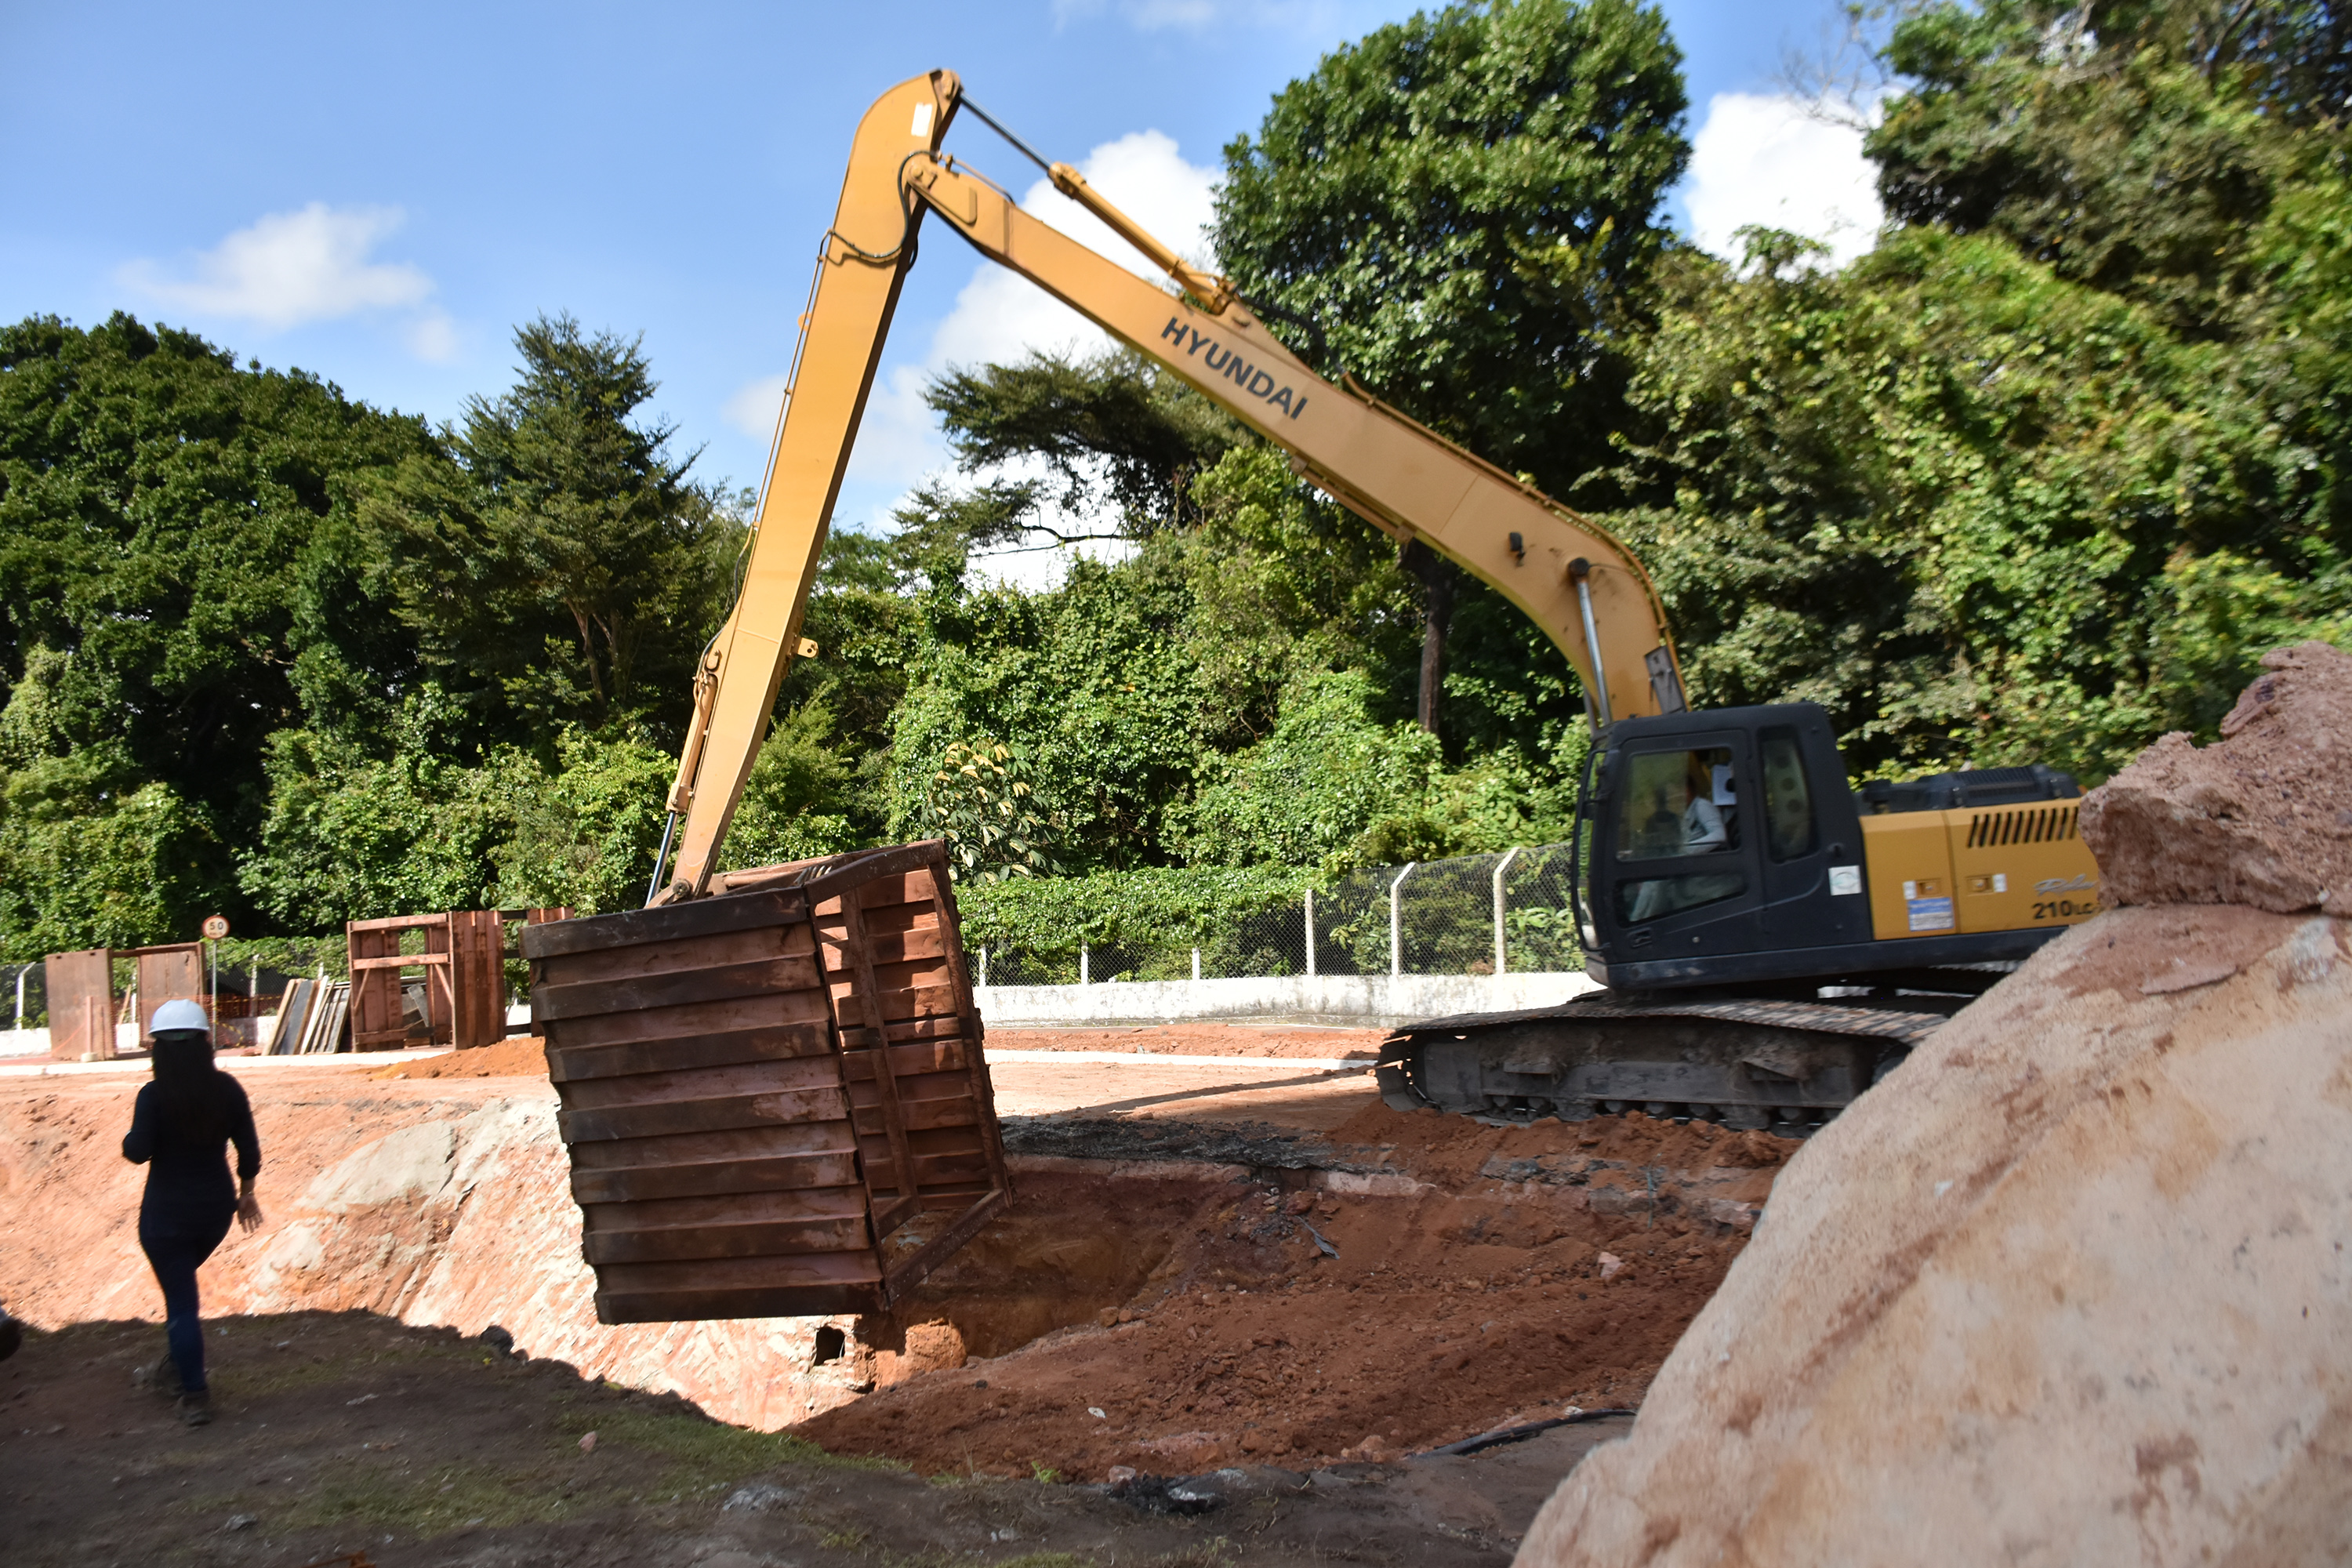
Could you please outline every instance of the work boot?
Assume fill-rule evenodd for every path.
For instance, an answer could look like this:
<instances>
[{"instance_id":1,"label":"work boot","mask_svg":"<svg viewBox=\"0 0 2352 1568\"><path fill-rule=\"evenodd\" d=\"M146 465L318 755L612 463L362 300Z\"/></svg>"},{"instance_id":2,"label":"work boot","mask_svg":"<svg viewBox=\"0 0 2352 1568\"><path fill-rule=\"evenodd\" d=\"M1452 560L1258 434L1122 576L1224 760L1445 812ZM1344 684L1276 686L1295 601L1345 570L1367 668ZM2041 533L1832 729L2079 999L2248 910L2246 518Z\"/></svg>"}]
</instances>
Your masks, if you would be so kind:
<instances>
[{"instance_id":1,"label":"work boot","mask_svg":"<svg viewBox=\"0 0 2352 1568\"><path fill-rule=\"evenodd\" d=\"M209 1425L214 1419L207 1390L181 1394L177 1403L178 1415L184 1425L193 1427Z\"/></svg>"},{"instance_id":2,"label":"work boot","mask_svg":"<svg viewBox=\"0 0 2352 1568\"><path fill-rule=\"evenodd\" d=\"M185 1391L175 1362L167 1352L154 1365L144 1370L141 1379L152 1391L167 1399L178 1399Z\"/></svg>"}]
</instances>

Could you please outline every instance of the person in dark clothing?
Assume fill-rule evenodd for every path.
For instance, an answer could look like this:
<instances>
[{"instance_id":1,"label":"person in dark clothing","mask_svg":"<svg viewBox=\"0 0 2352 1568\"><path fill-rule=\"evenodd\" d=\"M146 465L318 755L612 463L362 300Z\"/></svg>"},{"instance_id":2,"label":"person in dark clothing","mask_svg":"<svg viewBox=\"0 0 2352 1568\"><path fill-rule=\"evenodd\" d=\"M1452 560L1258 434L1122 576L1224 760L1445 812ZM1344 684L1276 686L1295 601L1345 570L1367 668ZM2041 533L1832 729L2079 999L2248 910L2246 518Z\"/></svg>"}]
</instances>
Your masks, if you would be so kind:
<instances>
[{"instance_id":1,"label":"person in dark clothing","mask_svg":"<svg viewBox=\"0 0 2352 1568\"><path fill-rule=\"evenodd\" d=\"M214 1064L208 1021L198 1004L174 1000L158 1007L152 1022L153 1078L139 1092L122 1151L127 1161L150 1166L139 1217L139 1239L164 1295L169 1370L159 1365L159 1380L167 1391L176 1383L182 1418L194 1426L211 1420L199 1310L197 1270L225 1237L234 1218L250 1234L263 1223L253 1186L261 1161L249 1101L241 1085ZM232 1142L237 1151L237 1182L232 1185L226 1151Z\"/></svg>"}]
</instances>

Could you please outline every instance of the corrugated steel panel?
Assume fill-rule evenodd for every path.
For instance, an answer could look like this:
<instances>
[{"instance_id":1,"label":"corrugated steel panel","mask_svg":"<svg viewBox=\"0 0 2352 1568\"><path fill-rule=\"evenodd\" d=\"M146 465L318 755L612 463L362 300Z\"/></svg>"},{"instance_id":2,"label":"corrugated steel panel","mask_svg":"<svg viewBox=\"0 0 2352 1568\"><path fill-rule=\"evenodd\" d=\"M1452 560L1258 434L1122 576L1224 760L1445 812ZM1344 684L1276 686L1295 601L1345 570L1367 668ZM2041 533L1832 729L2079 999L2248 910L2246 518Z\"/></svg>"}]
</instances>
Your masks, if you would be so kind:
<instances>
[{"instance_id":1,"label":"corrugated steel panel","mask_svg":"<svg viewBox=\"0 0 2352 1568\"><path fill-rule=\"evenodd\" d=\"M1011 1197L976 1012L966 973L943 845L934 842L727 875L717 896L663 908L534 925L524 931L536 1028L544 1035L603 1322L880 1311L961 1246ZM883 1241L924 1209L956 1216L910 1258L886 1262Z\"/></svg>"}]
</instances>

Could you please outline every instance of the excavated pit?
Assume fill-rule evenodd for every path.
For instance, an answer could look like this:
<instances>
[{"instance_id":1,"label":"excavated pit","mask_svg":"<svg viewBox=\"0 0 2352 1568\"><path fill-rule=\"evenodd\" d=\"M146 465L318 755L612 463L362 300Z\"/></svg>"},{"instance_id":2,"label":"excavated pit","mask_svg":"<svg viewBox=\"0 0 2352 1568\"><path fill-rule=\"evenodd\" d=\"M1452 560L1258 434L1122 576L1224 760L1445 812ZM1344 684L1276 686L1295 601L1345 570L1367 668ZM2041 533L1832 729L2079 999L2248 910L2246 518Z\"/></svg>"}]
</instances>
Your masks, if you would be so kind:
<instances>
[{"instance_id":1,"label":"excavated pit","mask_svg":"<svg viewBox=\"0 0 2352 1568\"><path fill-rule=\"evenodd\" d=\"M894 1321L859 1321L856 1375L875 1392L819 1414L793 1429L835 1451L902 1458L927 1471L1025 1475L1040 1465L1085 1480L1125 1468L1181 1475L1237 1463L1271 1462L1297 1468L1409 1453L1580 1408L1636 1405L1661 1360L1741 1249L1775 1172L1797 1144L1764 1135L1628 1117L1497 1130L1429 1112L1400 1115L1370 1100L1328 1136L1291 1137L1274 1128L1030 1127L1008 1123L1008 1142L1127 1147L1137 1158L1017 1155L1018 1207L931 1280ZM1185 1144L1203 1143L1252 1163L1182 1158Z\"/></svg>"}]
</instances>

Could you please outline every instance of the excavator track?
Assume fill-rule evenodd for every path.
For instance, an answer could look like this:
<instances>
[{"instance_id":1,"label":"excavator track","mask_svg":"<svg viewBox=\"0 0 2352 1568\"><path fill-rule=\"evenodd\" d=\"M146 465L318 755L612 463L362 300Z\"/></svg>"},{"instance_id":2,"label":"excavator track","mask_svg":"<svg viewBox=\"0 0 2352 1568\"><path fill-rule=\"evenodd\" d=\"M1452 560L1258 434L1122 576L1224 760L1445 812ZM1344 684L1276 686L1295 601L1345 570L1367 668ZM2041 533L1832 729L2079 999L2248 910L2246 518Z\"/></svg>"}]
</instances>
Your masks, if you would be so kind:
<instances>
[{"instance_id":1,"label":"excavator track","mask_svg":"<svg viewBox=\"0 0 2352 1568\"><path fill-rule=\"evenodd\" d=\"M1376 1071L1383 1099L1400 1110L1429 1107L1493 1123L1514 1124L1552 1116L1567 1121L1635 1110L1658 1118L1699 1119L1801 1136L1820 1126L1888 1072L1942 1024L1966 997L1904 996L1874 1004L1741 998L1629 998L1603 992L1548 1009L1444 1017L1405 1026L1384 1042Z\"/></svg>"}]
</instances>

